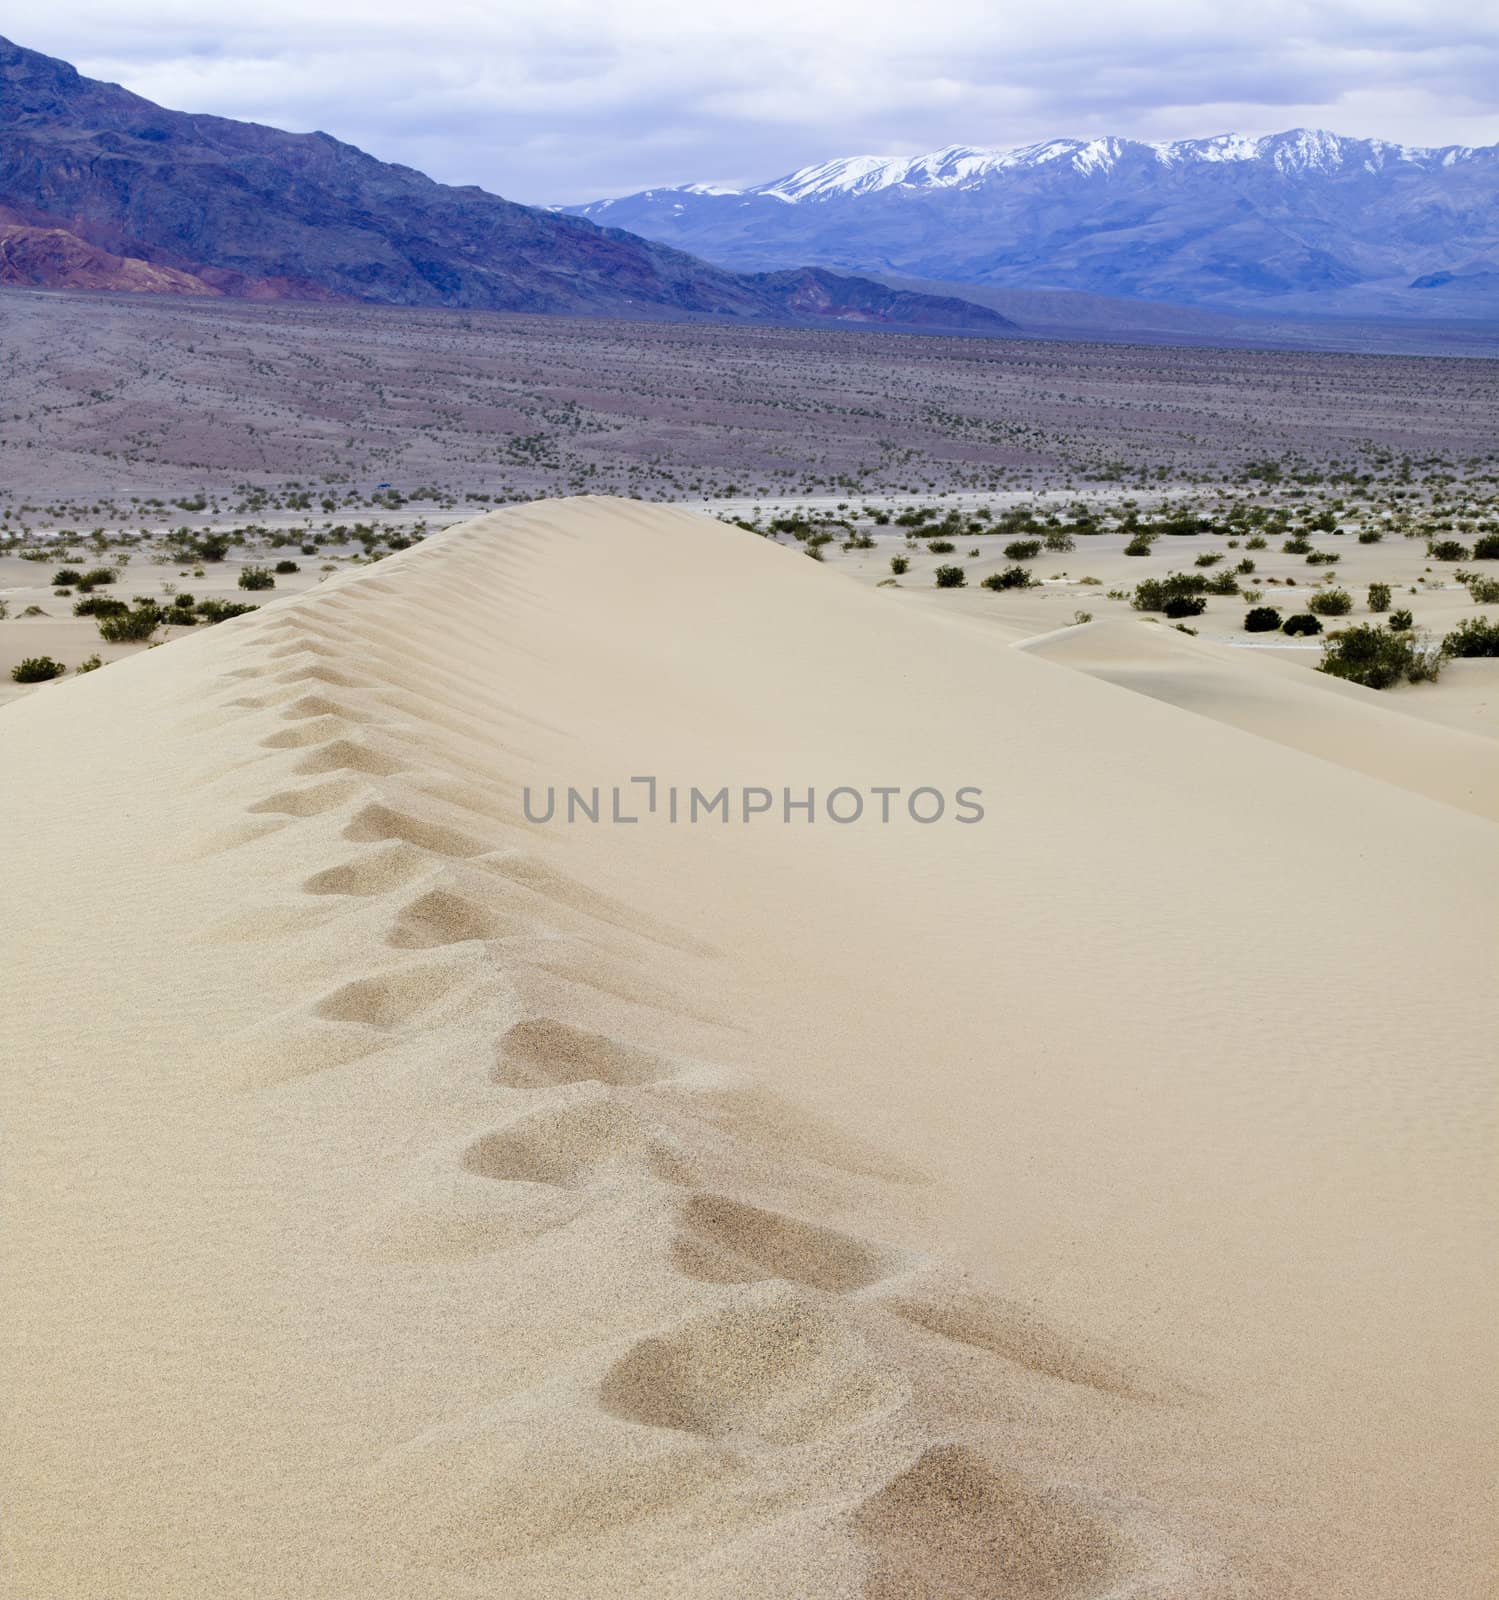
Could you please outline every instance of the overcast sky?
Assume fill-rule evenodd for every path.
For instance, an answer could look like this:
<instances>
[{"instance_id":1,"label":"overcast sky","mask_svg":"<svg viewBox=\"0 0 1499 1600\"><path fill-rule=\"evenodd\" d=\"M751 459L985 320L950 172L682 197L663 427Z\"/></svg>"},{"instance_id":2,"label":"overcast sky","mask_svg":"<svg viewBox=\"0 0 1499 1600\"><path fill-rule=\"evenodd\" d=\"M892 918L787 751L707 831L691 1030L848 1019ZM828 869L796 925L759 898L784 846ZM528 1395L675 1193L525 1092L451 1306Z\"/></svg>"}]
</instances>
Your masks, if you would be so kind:
<instances>
[{"instance_id":1,"label":"overcast sky","mask_svg":"<svg viewBox=\"0 0 1499 1600\"><path fill-rule=\"evenodd\" d=\"M748 0L683 4L678 0L317 0L264 0L235 17L195 0L11 0L0 26L6 35L169 106L329 133L453 183L475 183L521 201L566 203L683 181L756 182L834 155L922 152L952 143L1007 145L1058 136L1186 137L1310 126L1419 144L1499 143L1499 3L1477 0L1084 0L1062 5L1004 0Z\"/></svg>"}]
</instances>

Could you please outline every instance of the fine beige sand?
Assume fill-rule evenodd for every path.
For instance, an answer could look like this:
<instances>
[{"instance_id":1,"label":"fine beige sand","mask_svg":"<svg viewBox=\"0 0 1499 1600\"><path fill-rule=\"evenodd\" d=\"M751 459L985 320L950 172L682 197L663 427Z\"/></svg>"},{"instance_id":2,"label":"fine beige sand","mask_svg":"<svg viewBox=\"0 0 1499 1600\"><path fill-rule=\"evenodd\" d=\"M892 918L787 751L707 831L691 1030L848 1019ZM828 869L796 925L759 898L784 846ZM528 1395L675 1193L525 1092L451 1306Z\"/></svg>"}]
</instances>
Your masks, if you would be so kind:
<instances>
[{"instance_id":1,"label":"fine beige sand","mask_svg":"<svg viewBox=\"0 0 1499 1600\"><path fill-rule=\"evenodd\" d=\"M1089 629L1026 649L691 513L585 498L495 513L240 619L29 695L0 710L0 823L6 832L3 1581L15 1600L527 1596L1467 1600L1492 1593L1496 1403L1492 1066L1499 857L1481 740L1267 672L1251 691L1214 659L1191 694L1192 650ZM527 823L522 787L613 785L642 774L679 786L982 788L981 824L751 822Z\"/></svg>"}]
</instances>

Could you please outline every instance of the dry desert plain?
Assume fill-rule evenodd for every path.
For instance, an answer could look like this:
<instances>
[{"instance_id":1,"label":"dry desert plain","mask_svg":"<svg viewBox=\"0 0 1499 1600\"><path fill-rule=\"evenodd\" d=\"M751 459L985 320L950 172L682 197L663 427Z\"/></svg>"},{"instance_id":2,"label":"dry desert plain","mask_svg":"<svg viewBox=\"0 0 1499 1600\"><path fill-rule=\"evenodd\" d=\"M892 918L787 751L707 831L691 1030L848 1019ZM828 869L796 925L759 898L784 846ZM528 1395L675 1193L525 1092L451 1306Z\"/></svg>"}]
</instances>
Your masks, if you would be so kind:
<instances>
[{"instance_id":1,"label":"dry desert plain","mask_svg":"<svg viewBox=\"0 0 1499 1600\"><path fill-rule=\"evenodd\" d=\"M7 832L4 1592L52 1597L869 1596L1477 1600L1493 1591L1495 1442L1493 1060L1499 792L1490 659L1449 661L1439 680L1377 692L1318 673L1305 638L1244 634L1245 595L1210 594L1190 634L1110 593L1171 572L1232 573L1286 612L1342 584L1360 621L1377 580L1433 639L1483 608L1429 543L1482 536L1496 463L1476 434L1488 376L1454 363L1467 404L1400 361L1364 367L1360 416L1288 459L1272 421L1193 455L1190 475L1089 480L1036 460L1028 482L839 484L705 481L697 510L602 496L478 504L568 485L466 477L318 482L308 470L186 474L159 439L122 463L79 426L56 478L11 476L1 637L44 628L69 665L103 641L49 581L63 553L118 573L84 594L261 604L225 622L162 626L100 670L24 687L0 711L0 817ZM902 790L888 823L788 812L671 822L630 803L646 773L666 790ZM981 790L982 820L914 821L909 792ZM972 359L957 342L891 340L936 383ZM1275 357L1289 415L1331 372L1312 357ZM601 821L538 820L537 795L603 791ZM1079 531L1019 563L1002 553L1024 522ZM1113 354L1073 353L1112 406ZM247 592L237 574L282 558L300 569ZM629 328L564 333L586 343L687 335ZM1211 526L1124 545L1189 509ZM128 342L117 332L85 351L102 371ZM639 822L605 821L614 784ZM1022 564L1027 588L979 585ZM231 309L264 331L286 312ZM1296 538L1342 559L1309 568Z\"/></svg>"}]
</instances>

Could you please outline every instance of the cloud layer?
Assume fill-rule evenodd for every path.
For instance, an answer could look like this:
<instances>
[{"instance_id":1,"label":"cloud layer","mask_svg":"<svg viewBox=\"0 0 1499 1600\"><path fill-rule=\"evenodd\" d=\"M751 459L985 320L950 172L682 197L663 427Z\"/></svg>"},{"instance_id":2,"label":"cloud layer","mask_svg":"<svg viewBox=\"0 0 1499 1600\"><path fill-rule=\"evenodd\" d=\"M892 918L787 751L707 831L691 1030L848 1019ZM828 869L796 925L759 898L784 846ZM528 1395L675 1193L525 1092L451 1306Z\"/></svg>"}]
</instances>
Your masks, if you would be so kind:
<instances>
[{"instance_id":1,"label":"cloud layer","mask_svg":"<svg viewBox=\"0 0 1499 1600\"><path fill-rule=\"evenodd\" d=\"M503 6L435 0L419 8L392 0L329 0L314 10L292 0L265 0L250 17L226 20L191 0L139 0L124 13L112 0L22 0L3 24L8 35L169 106L327 132L449 182L477 184L526 202L570 202L680 181L754 182L837 154L919 152L951 143L1008 144L1060 136L1192 137L1230 130L1259 133L1305 124L1423 144L1499 143L1499 10L1437 0L1264 0L1249 9L1196 0L1079 0L1068 8L1021 7L1012 0L949 0L939 10L894 0L755 0L754 5L633 0L510 0Z\"/></svg>"}]
</instances>

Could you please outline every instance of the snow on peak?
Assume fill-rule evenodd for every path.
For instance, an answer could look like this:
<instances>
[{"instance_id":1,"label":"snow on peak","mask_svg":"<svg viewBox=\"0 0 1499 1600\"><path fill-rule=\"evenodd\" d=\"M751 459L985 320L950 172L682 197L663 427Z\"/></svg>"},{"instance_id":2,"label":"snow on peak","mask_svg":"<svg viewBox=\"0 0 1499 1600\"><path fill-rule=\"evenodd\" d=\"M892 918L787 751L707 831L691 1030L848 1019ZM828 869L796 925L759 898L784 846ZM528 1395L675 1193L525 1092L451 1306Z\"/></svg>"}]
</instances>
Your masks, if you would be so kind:
<instances>
[{"instance_id":1,"label":"snow on peak","mask_svg":"<svg viewBox=\"0 0 1499 1600\"><path fill-rule=\"evenodd\" d=\"M1259 137L1230 133L1195 140L1135 141L1121 138L1055 139L1025 146L994 148L953 145L918 157L862 156L825 161L741 192L791 203L870 193L891 188L952 189L977 186L1001 173L1048 168L1072 171L1083 176L1107 176L1132 158L1170 168L1219 163L1262 163L1287 176L1344 171L1356 167L1375 172L1394 161L1449 166L1474 154L1467 148L1427 149L1374 140L1347 139L1323 130L1298 129ZM693 185L694 193L733 192Z\"/></svg>"}]
</instances>

